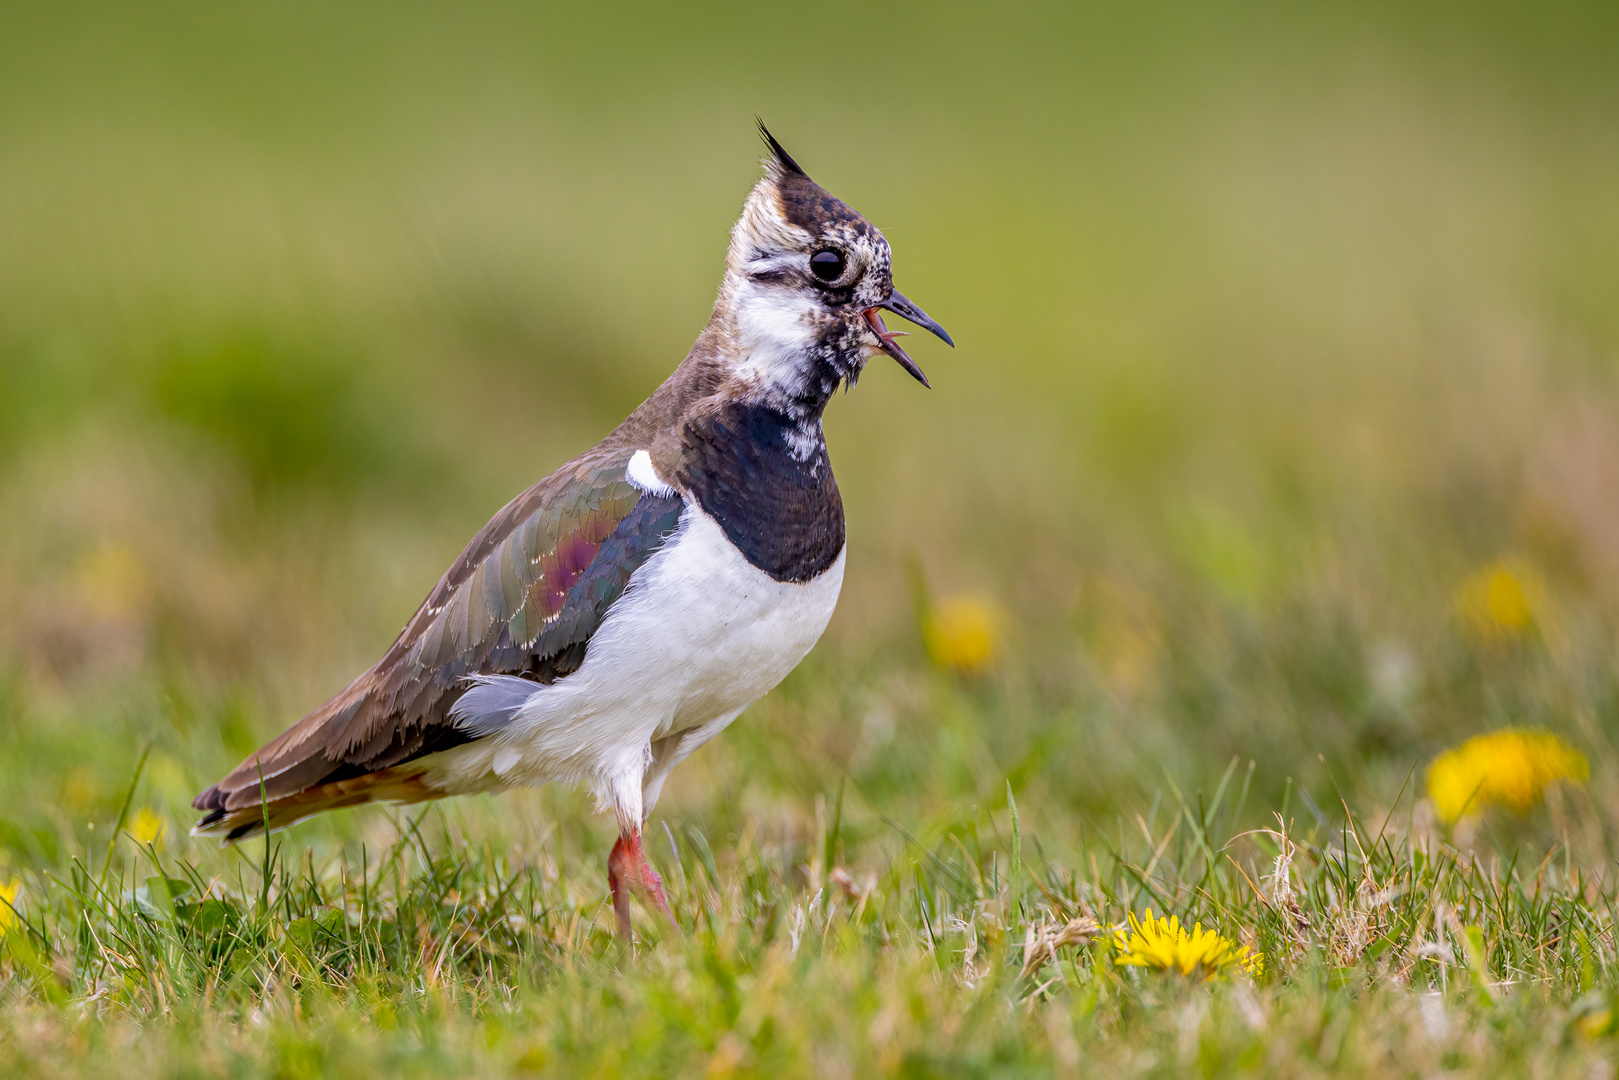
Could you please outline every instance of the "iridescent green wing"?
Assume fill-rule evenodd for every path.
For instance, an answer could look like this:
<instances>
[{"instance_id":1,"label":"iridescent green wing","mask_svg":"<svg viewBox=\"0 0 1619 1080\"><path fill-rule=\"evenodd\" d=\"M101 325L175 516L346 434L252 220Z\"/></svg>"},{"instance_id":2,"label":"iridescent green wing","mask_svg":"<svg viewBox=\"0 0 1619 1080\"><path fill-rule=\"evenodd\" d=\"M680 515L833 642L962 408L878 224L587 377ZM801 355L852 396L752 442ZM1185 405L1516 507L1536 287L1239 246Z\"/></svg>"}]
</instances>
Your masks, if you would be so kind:
<instances>
[{"instance_id":1,"label":"iridescent green wing","mask_svg":"<svg viewBox=\"0 0 1619 1080\"><path fill-rule=\"evenodd\" d=\"M630 450L593 451L534 486L499 512L463 551L380 661L337 696L264 747L193 803L210 814L203 824L260 799L260 775L269 799L286 798L315 786L368 774L469 741L476 736L450 720L450 709L474 674L514 674L545 684L567 676L583 662L590 639L635 572L673 533L683 505L679 496L645 494L624 478Z\"/></svg>"}]
</instances>

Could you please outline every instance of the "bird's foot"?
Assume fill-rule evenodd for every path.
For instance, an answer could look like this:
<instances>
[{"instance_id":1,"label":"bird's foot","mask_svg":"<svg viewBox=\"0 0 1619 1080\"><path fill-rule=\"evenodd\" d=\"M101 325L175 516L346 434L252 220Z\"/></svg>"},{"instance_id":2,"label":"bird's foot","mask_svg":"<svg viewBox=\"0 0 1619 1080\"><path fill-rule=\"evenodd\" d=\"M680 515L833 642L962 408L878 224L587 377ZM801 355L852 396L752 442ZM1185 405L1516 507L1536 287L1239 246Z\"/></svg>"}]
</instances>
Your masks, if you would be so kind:
<instances>
[{"instance_id":1,"label":"bird's foot","mask_svg":"<svg viewBox=\"0 0 1619 1080\"><path fill-rule=\"evenodd\" d=\"M679 934L680 928L664 894L661 877L647 861L638 832L630 835L621 835L613 848L608 861L608 874L619 937L627 943L632 941L630 895L634 894L661 913Z\"/></svg>"}]
</instances>

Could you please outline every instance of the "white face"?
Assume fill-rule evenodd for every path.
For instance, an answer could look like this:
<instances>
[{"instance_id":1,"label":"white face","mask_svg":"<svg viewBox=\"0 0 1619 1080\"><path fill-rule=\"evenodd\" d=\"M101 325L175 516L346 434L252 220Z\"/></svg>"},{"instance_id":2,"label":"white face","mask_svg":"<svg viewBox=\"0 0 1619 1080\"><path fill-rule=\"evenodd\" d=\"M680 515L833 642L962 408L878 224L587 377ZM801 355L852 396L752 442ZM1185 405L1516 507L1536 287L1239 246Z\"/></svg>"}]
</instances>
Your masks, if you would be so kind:
<instances>
[{"instance_id":1,"label":"white face","mask_svg":"<svg viewBox=\"0 0 1619 1080\"><path fill-rule=\"evenodd\" d=\"M739 378L779 397L825 400L842 380L852 383L882 344L866 313L884 303L892 293L890 247L880 231L804 178L774 170L754 189L733 232L720 304L729 319Z\"/></svg>"}]
</instances>

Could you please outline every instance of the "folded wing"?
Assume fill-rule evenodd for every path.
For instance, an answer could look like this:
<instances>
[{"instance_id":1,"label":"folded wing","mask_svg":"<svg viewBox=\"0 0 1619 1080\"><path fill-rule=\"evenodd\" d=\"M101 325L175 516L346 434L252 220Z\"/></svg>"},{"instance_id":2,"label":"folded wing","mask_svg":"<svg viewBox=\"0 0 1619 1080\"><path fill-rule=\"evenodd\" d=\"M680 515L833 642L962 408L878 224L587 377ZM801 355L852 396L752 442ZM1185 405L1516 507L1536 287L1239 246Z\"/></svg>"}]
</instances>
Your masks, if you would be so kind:
<instances>
[{"instance_id":1,"label":"folded wing","mask_svg":"<svg viewBox=\"0 0 1619 1080\"><path fill-rule=\"evenodd\" d=\"M590 639L635 572L673 534L683 505L679 496L643 493L624 478L630 451L617 449L590 453L535 485L501 510L470 543L420 607L382 659L331 700L253 754L192 804L205 813L196 831L238 840L261 829L267 812L272 829L326 809L381 798L413 801L439 794L427 789L410 763L498 730L498 715L471 716L454 708L478 675L511 675L544 685L565 677L583 664Z\"/></svg>"}]
</instances>

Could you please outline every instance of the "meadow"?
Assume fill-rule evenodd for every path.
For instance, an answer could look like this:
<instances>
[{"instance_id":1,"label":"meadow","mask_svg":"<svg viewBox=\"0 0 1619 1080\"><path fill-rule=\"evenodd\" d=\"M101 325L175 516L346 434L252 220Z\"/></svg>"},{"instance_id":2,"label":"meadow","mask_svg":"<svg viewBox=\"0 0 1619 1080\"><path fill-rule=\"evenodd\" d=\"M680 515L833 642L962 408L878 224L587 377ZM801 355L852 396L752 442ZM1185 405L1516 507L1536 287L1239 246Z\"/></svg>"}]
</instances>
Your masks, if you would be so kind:
<instances>
[{"instance_id":1,"label":"meadow","mask_svg":"<svg viewBox=\"0 0 1619 1080\"><path fill-rule=\"evenodd\" d=\"M296 4L241 9L176 2L0 10L0 961L0 1064L20 1076L547 1076L1612 1075L1619 1037L1614 824L1619 811L1619 10L1600 4L1285 5L745 7ZM564 789L333 814L231 850L188 837L191 796L374 661L461 546L505 500L603 435L672 370L708 317L730 223L758 172L757 113L823 185L884 228L900 288L953 333L956 350L912 338L932 392L882 362L830 406L825 427L849 519L849 577L828 636L784 684L675 773L648 830L682 933L643 918L633 949L614 941L604 870L615 827Z\"/></svg>"}]
</instances>

